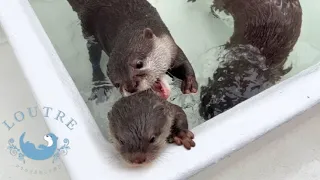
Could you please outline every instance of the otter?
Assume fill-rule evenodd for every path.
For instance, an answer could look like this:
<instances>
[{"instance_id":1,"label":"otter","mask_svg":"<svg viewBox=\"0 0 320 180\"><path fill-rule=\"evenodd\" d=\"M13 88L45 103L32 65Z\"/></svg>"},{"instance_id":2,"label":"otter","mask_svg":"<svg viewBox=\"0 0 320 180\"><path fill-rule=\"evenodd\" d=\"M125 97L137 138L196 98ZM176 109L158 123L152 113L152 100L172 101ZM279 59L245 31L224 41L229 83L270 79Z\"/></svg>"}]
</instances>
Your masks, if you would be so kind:
<instances>
[{"instance_id":1,"label":"otter","mask_svg":"<svg viewBox=\"0 0 320 180\"><path fill-rule=\"evenodd\" d=\"M136 166L144 165L150 163L155 160L164 147L166 143L174 143L178 145L182 145L188 150L195 146L194 135L188 128L187 116L186 115L182 108L165 100L158 95L154 93L152 89L149 89L144 91L138 92L130 96L120 98L108 113L109 125L109 130L112 141L115 148L122 157L126 164Z\"/></svg>"},{"instance_id":2,"label":"otter","mask_svg":"<svg viewBox=\"0 0 320 180\"><path fill-rule=\"evenodd\" d=\"M218 68L213 75L213 81L210 77L207 86L202 86L200 92L201 101L199 111L200 115L207 120L231 108L270 87L276 83L286 74L292 69L292 65L284 69L284 65L290 53L293 49L300 35L302 20L302 11L299 0L214 0L211 8L215 11L222 11L232 16L234 20L234 31L229 41L224 46L225 54L220 59L221 61ZM193 2L196 0L188 0Z\"/></svg>"},{"instance_id":3,"label":"otter","mask_svg":"<svg viewBox=\"0 0 320 180\"><path fill-rule=\"evenodd\" d=\"M87 47L89 54L89 59L92 65L93 73L93 82L97 87L93 87L93 94L91 99L97 98L97 91L103 87L106 95L112 86L118 88L123 96L128 96L140 91L152 88L166 98L169 92L166 88L163 76L170 74L182 80L181 89L184 94L197 93L198 85L194 71L188 59L182 50L176 43L170 33L157 11L147 0L68 0L69 4L76 13L81 22L82 32L85 39L87 39ZM107 75L110 81L106 80L105 74L101 71L100 62L102 50L109 56L109 60L107 64Z\"/></svg>"}]
</instances>

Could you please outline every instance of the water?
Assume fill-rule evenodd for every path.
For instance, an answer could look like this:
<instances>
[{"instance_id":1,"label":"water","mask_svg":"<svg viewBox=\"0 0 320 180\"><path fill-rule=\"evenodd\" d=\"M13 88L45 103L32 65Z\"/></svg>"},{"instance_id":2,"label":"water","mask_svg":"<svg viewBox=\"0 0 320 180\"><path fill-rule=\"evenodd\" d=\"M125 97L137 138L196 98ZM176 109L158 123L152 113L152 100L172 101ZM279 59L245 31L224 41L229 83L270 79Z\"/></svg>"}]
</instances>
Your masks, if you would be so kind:
<instances>
[{"instance_id":1,"label":"water","mask_svg":"<svg viewBox=\"0 0 320 180\"><path fill-rule=\"evenodd\" d=\"M175 40L185 53L188 58L191 62L195 71L200 86L206 84L208 77L211 77L218 64L217 59L219 51L219 46L224 44L232 34L233 30L232 25L232 19L226 16L221 19L215 19L210 11L211 0L199 0L195 3L187 3L187 0L149 0L156 7L162 18L170 30ZM107 113L120 95L116 90L112 91L112 96L107 102L87 101L91 94L92 82L91 83L92 73L91 65L88 59L88 55L86 47L86 41L83 39L77 15L72 10L66 0L29 0L55 48L84 99L103 133L106 134L107 126ZM320 2L305 0L300 0L303 10L303 18L302 31L299 40L289 58L287 64L293 63L293 69L283 79L290 77L312 65L320 61L320 38L315 27L320 21ZM189 124L191 128L196 126L204 121L198 114L199 93L191 95L185 95L181 94L179 87L172 85L177 82L172 82L171 88L173 88L170 101L182 107L188 115ZM105 72L106 63L108 58L104 53L103 55L101 66Z\"/></svg>"}]
</instances>

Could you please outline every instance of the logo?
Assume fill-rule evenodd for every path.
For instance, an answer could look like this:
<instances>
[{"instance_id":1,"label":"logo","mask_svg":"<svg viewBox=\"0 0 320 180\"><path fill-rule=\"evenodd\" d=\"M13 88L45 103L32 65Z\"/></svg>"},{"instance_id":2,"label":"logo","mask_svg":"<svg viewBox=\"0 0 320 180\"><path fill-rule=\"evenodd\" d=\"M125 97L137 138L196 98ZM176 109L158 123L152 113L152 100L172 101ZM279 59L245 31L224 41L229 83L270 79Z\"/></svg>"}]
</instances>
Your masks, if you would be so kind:
<instances>
[{"instance_id":1,"label":"logo","mask_svg":"<svg viewBox=\"0 0 320 180\"><path fill-rule=\"evenodd\" d=\"M37 106L31 107L16 112L12 115L5 118L0 124L0 131L4 141L2 142L9 154L0 154L0 159L12 156L16 161L14 166L21 172L27 173L31 175L47 175L55 172L63 168L63 165L60 158L67 155L70 151L70 140L65 137L59 137L59 135L52 132L41 134L38 133L34 130L38 128L39 121L54 121L66 129L71 132L77 127L78 122L66 113L61 110L45 106L41 108ZM7 159L10 161L11 157ZM12 166L8 166L10 169ZM14 128L19 126L19 128Z\"/></svg>"},{"instance_id":2,"label":"logo","mask_svg":"<svg viewBox=\"0 0 320 180\"><path fill-rule=\"evenodd\" d=\"M59 148L57 146L58 138L55 134L51 133L45 135L43 138L47 143L46 145L42 144L41 144L37 146L33 143L29 141L24 140L26 133L27 132L23 132L20 137L19 140L19 148L14 144L15 142L13 138L9 139L8 144L8 149L11 155L13 156L17 156L19 161L23 162L25 164L26 161L25 158L26 157L32 160L46 160L50 158L52 158L52 163L55 163L60 157L60 155L67 155L68 151L69 150L70 150L69 144L69 140L67 138L63 140L64 144L64 145Z\"/></svg>"}]
</instances>

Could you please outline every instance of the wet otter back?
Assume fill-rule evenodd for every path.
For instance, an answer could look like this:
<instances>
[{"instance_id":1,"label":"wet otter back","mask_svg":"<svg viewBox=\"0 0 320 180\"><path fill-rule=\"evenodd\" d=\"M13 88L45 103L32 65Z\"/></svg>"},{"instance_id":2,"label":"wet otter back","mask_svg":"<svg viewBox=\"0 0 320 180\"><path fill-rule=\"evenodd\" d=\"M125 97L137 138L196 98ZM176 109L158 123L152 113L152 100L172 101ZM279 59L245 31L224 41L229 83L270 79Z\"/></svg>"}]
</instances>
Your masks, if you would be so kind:
<instances>
[{"instance_id":1,"label":"wet otter back","mask_svg":"<svg viewBox=\"0 0 320 180\"><path fill-rule=\"evenodd\" d=\"M232 0L225 0L228 4L224 7L233 15L235 21L234 28L234 33L230 40L230 45L245 44L249 44L260 49L262 55L264 55L267 59L267 64L270 66L276 66L282 64L284 64L286 59L296 43L300 35L302 20L302 12L300 4L298 0L240 0L236 1ZM244 8L237 8L242 7Z\"/></svg>"}]
</instances>

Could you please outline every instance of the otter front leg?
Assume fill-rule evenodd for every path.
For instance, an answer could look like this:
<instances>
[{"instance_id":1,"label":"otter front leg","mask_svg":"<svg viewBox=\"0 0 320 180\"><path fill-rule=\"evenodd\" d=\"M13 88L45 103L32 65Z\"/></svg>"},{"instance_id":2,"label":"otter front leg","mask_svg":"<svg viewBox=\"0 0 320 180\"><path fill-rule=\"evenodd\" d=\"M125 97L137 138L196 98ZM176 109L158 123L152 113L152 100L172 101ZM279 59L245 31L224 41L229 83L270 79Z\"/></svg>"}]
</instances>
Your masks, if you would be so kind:
<instances>
[{"instance_id":1,"label":"otter front leg","mask_svg":"<svg viewBox=\"0 0 320 180\"><path fill-rule=\"evenodd\" d=\"M168 71L169 73L183 81L181 85L181 90L184 94L195 93L197 92L198 88L198 84L196 80L195 74L193 68L190 63L183 51L182 52L181 48L178 48L178 51L177 56L174 61L173 64L173 65Z\"/></svg>"},{"instance_id":2,"label":"otter front leg","mask_svg":"<svg viewBox=\"0 0 320 180\"><path fill-rule=\"evenodd\" d=\"M194 137L194 135L189 129L188 131L188 126L187 117L185 113L182 109L182 108L176 105L172 104L171 105L171 110L175 112L175 116L173 124L171 128L171 133L167 140L170 143L174 143L180 146L181 145L183 145L186 149L190 150L193 147L195 147L195 142L193 141Z\"/></svg>"},{"instance_id":3,"label":"otter front leg","mask_svg":"<svg viewBox=\"0 0 320 180\"><path fill-rule=\"evenodd\" d=\"M229 12L225 11L224 5L224 3L225 5L224 0L213 0L213 2L211 6L210 7L211 12L214 17L217 18L221 18L217 15L216 11L222 12L223 11L228 15L230 15ZM187 2L191 2L193 3L197 1L195 0L187 0Z\"/></svg>"},{"instance_id":4,"label":"otter front leg","mask_svg":"<svg viewBox=\"0 0 320 180\"><path fill-rule=\"evenodd\" d=\"M228 3L227 0L214 0L212 5L211 6L211 11L214 16L218 18L220 17L216 14L216 11L220 12L224 12L226 15L230 15L230 13L226 10L225 5L226 7L226 3Z\"/></svg>"},{"instance_id":5,"label":"otter front leg","mask_svg":"<svg viewBox=\"0 0 320 180\"><path fill-rule=\"evenodd\" d=\"M105 76L101 69L100 62L102 53L102 49L98 43L91 39L90 38L87 42L87 47L89 55L89 59L91 63L92 67L92 81L94 86L92 89L92 93L89 99L90 100L100 99L103 96L107 97L107 94L111 89L113 87L110 82L107 81ZM100 100L98 101L102 101L104 100Z\"/></svg>"}]
</instances>

